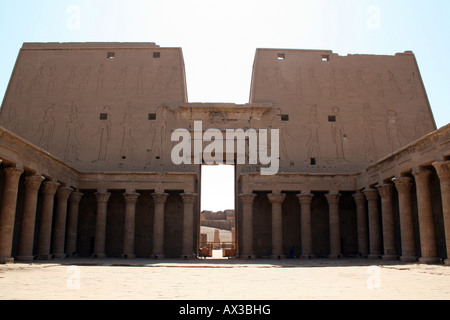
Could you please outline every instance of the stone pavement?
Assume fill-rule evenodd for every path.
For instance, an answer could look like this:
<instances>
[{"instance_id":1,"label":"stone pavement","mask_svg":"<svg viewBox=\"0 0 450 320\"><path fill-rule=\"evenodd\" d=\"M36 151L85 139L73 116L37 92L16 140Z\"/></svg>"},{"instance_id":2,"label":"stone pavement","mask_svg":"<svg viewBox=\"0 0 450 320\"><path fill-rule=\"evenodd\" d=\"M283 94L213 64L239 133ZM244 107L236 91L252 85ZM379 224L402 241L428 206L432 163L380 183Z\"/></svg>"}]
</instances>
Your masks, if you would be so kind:
<instances>
[{"instance_id":1,"label":"stone pavement","mask_svg":"<svg viewBox=\"0 0 450 320\"><path fill-rule=\"evenodd\" d=\"M180 260L156 260L142 259L130 260L110 258L109 259L68 259L30 264L17 263L0 265L0 300L157 300L351 300L450 300L450 267L439 265L426 265L396 261L353 259L330 260L326 259L315 259L309 260L287 259L278 261L266 260L211 259L186 261Z\"/></svg>"}]
</instances>

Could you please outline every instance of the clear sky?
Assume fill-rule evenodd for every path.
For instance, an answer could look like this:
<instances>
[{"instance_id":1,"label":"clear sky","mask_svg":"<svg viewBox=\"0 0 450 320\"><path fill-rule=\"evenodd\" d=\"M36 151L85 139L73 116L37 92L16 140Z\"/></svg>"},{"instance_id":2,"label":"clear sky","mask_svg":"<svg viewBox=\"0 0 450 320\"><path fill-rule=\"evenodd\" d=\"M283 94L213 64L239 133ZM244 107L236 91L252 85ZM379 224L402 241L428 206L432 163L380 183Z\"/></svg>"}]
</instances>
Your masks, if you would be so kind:
<instances>
[{"instance_id":1,"label":"clear sky","mask_svg":"<svg viewBox=\"0 0 450 320\"><path fill-rule=\"evenodd\" d=\"M189 102L225 102L248 103L253 60L256 48L328 49L342 55L351 54L393 54L410 50L415 53L438 128L450 122L450 88L447 77L450 73L450 65L446 55L450 50L450 0L419 1L415 0L260 0L127 0L24 0L20 1L2 0L0 4L0 98L4 95L19 50L23 42L88 42L93 41L154 42L163 47L182 47L186 68ZM223 209L233 208L225 204Z\"/></svg>"}]
</instances>

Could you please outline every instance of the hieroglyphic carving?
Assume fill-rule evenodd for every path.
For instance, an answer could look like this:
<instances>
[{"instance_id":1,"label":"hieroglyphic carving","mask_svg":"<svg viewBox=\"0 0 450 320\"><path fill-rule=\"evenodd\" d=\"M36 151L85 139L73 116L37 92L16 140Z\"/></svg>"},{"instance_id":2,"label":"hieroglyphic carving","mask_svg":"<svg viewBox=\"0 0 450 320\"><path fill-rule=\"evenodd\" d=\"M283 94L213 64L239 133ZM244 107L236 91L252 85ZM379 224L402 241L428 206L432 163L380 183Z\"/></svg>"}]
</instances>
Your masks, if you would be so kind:
<instances>
[{"instance_id":1,"label":"hieroglyphic carving","mask_svg":"<svg viewBox=\"0 0 450 320\"><path fill-rule=\"evenodd\" d=\"M99 122L98 130L97 131L93 136L97 136L98 135L100 136L99 149L98 155L96 160L92 161L92 163L99 162L104 162L106 159L108 144L110 142L111 136L111 128L112 124L110 119L110 115L107 113L110 111L110 107L106 105L103 109L103 113L106 113L107 117L107 119L100 119Z\"/></svg>"},{"instance_id":2,"label":"hieroglyphic carving","mask_svg":"<svg viewBox=\"0 0 450 320\"><path fill-rule=\"evenodd\" d=\"M363 136L363 140L364 160L368 161L377 159L377 155L376 146L374 138L373 132L376 126L374 121L373 121L369 104L363 104L363 112L362 116L363 116L362 128L364 132Z\"/></svg>"},{"instance_id":3,"label":"hieroglyphic carving","mask_svg":"<svg viewBox=\"0 0 450 320\"><path fill-rule=\"evenodd\" d=\"M49 151L49 146L53 138L55 125L55 120L53 116L53 113L57 105L52 104L45 110L44 117L43 121L39 125L37 132L34 135L34 137L38 137L38 146L44 150Z\"/></svg>"},{"instance_id":4,"label":"hieroglyphic carving","mask_svg":"<svg viewBox=\"0 0 450 320\"><path fill-rule=\"evenodd\" d=\"M78 139L77 134L77 130L83 127L83 124L78 118L77 110L76 105L72 104L71 111L69 116L69 120L66 124L66 128L68 129L68 132L64 157L64 161L72 161L77 162L79 161L78 152L78 148L82 146Z\"/></svg>"},{"instance_id":5,"label":"hieroglyphic carving","mask_svg":"<svg viewBox=\"0 0 450 320\"><path fill-rule=\"evenodd\" d=\"M362 71L360 70L359 69L356 73L356 80L358 84L359 88L361 94L369 94L369 88L366 82L363 77Z\"/></svg>"}]
</instances>

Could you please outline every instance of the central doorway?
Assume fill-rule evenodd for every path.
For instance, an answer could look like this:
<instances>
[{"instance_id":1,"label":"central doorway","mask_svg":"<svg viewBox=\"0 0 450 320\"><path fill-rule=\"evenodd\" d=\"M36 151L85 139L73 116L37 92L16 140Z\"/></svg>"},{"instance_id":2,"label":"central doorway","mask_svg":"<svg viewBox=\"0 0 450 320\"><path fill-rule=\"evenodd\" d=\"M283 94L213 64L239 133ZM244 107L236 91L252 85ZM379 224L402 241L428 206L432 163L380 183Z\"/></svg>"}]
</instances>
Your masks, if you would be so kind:
<instances>
[{"instance_id":1,"label":"central doorway","mask_svg":"<svg viewBox=\"0 0 450 320\"><path fill-rule=\"evenodd\" d=\"M235 234L235 165L201 165L201 185L199 243L199 257L220 259L234 256L236 247Z\"/></svg>"}]
</instances>

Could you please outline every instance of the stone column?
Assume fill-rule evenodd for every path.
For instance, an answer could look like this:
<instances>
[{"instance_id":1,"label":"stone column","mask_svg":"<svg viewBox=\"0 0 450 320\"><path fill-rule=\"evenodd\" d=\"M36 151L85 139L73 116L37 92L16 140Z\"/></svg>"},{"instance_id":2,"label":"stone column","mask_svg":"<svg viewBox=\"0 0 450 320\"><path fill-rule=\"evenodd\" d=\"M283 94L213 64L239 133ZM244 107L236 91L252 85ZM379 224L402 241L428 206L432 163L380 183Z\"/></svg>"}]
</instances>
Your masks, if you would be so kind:
<instances>
[{"instance_id":1,"label":"stone column","mask_svg":"<svg viewBox=\"0 0 450 320\"><path fill-rule=\"evenodd\" d=\"M12 247L14 226L16 211L18 188L20 177L24 170L17 168L8 167L3 170L5 179L4 187L0 212L0 263L7 263L15 261L12 256Z\"/></svg>"},{"instance_id":2,"label":"stone column","mask_svg":"<svg viewBox=\"0 0 450 320\"><path fill-rule=\"evenodd\" d=\"M78 224L79 204L83 195L84 194L79 192L75 191L71 193L69 200L69 208L67 222L67 226L66 249L66 253L70 256L74 256L76 253L77 234Z\"/></svg>"},{"instance_id":3,"label":"stone column","mask_svg":"<svg viewBox=\"0 0 450 320\"><path fill-rule=\"evenodd\" d=\"M431 195L429 187L429 177L432 171L426 170L419 170L412 173L415 179L416 185L417 200L419 221L420 240L421 250L421 256L419 259L419 263L435 263L439 262L436 235L431 202Z\"/></svg>"},{"instance_id":4,"label":"stone column","mask_svg":"<svg viewBox=\"0 0 450 320\"><path fill-rule=\"evenodd\" d=\"M241 200L243 205L242 224L242 252L240 255L241 257L251 259L255 258L253 250L253 204L255 197L256 199L256 194L252 193L248 193L246 194L240 194L239 196Z\"/></svg>"},{"instance_id":5,"label":"stone column","mask_svg":"<svg viewBox=\"0 0 450 320\"><path fill-rule=\"evenodd\" d=\"M393 260L398 258L395 242L395 227L394 223L393 200L393 194L394 186L391 184L384 184L376 186L378 190L381 197L382 219L382 229L384 249L384 253L382 258L386 260Z\"/></svg>"},{"instance_id":6,"label":"stone column","mask_svg":"<svg viewBox=\"0 0 450 320\"><path fill-rule=\"evenodd\" d=\"M165 193L153 193L152 196L154 200L155 206L154 217L153 240L153 257L163 259L164 257L164 211L165 203L169 194Z\"/></svg>"},{"instance_id":7,"label":"stone column","mask_svg":"<svg viewBox=\"0 0 450 320\"><path fill-rule=\"evenodd\" d=\"M358 247L359 255L362 257L367 257L369 253L369 249L368 222L366 204L366 198L363 193L358 191L358 192L352 195L354 199L356 204L357 214L357 227Z\"/></svg>"},{"instance_id":8,"label":"stone column","mask_svg":"<svg viewBox=\"0 0 450 320\"><path fill-rule=\"evenodd\" d=\"M65 234L66 230L67 210L67 202L69 197L73 190L72 188L64 187L60 187L57 191L56 195L57 203L55 214L52 244L53 242L53 257L57 259L62 259L66 257L66 255L64 251L65 247Z\"/></svg>"},{"instance_id":9,"label":"stone column","mask_svg":"<svg viewBox=\"0 0 450 320\"><path fill-rule=\"evenodd\" d=\"M52 229L53 217L54 197L60 184L56 182L51 181L43 182L42 195L42 204L39 223L39 231L37 253L37 259L42 260L47 260L51 259L50 249Z\"/></svg>"},{"instance_id":10,"label":"stone column","mask_svg":"<svg viewBox=\"0 0 450 320\"><path fill-rule=\"evenodd\" d=\"M296 195L299 200L301 208L301 258L312 258L312 241L311 218L311 202L314 195L309 193L304 193Z\"/></svg>"},{"instance_id":11,"label":"stone column","mask_svg":"<svg viewBox=\"0 0 450 320\"><path fill-rule=\"evenodd\" d=\"M283 240L282 217L282 204L287 194L279 193L272 193L267 195L269 200L272 204L272 252L271 259L278 259L285 258L285 255L283 255Z\"/></svg>"},{"instance_id":12,"label":"stone column","mask_svg":"<svg viewBox=\"0 0 450 320\"><path fill-rule=\"evenodd\" d=\"M363 191L365 195L368 202L368 208L369 230L369 244L370 252L367 258L375 259L380 258L381 254L381 238L379 210L378 205L378 201L379 197L377 189L370 188Z\"/></svg>"},{"instance_id":13,"label":"stone column","mask_svg":"<svg viewBox=\"0 0 450 320\"><path fill-rule=\"evenodd\" d=\"M45 178L43 176L39 176L29 176L25 178L25 195L19 240L18 253L17 260L24 261L33 261L33 250L35 227L38 192L42 182Z\"/></svg>"},{"instance_id":14,"label":"stone column","mask_svg":"<svg viewBox=\"0 0 450 320\"><path fill-rule=\"evenodd\" d=\"M341 248L340 226L339 219L339 199L341 195L336 193L337 194L326 194L325 196L327 199L329 207L329 216L330 238L330 253L329 258L335 259L342 257Z\"/></svg>"},{"instance_id":15,"label":"stone column","mask_svg":"<svg viewBox=\"0 0 450 320\"><path fill-rule=\"evenodd\" d=\"M447 258L445 261L445 265L450 265L450 161L443 162L437 162L433 163L439 177L440 183L443 216L445 233L446 248L447 254Z\"/></svg>"},{"instance_id":16,"label":"stone column","mask_svg":"<svg viewBox=\"0 0 450 320\"><path fill-rule=\"evenodd\" d=\"M95 238L94 251L93 256L97 258L105 258L106 256L105 248L106 234L107 205L107 203L111 195L111 193L104 191L99 191L95 193L97 200L97 212L96 223Z\"/></svg>"},{"instance_id":17,"label":"stone column","mask_svg":"<svg viewBox=\"0 0 450 320\"><path fill-rule=\"evenodd\" d=\"M182 258L187 259L191 259L195 257L193 253L194 251L194 244L193 240L194 228L193 222L194 216L194 205L198 195L194 193L184 193L180 195L182 198L184 206L183 215L183 228L182 251Z\"/></svg>"},{"instance_id":18,"label":"stone column","mask_svg":"<svg viewBox=\"0 0 450 320\"><path fill-rule=\"evenodd\" d=\"M393 178L392 180L395 184L398 193L399 205L400 230L401 236L401 244L402 250L400 260L405 261L417 261L417 254L413 218L411 200L411 192L413 184L412 182L412 178L408 177L401 177L399 178Z\"/></svg>"},{"instance_id":19,"label":"stone column","mask_svg":"<svg viewBox=\"0 0 450 320\"><path fill-rule=\"evenodd\" d=\"M124 233L123 253L122 255L124 258L133 259L135 258L134 248L135 238L135 214L136 204L137 200L140 195L139 193L131 192L127 193L124 193L124 196L126 204L125 218Z\"/></svg>"}]
</instances>

